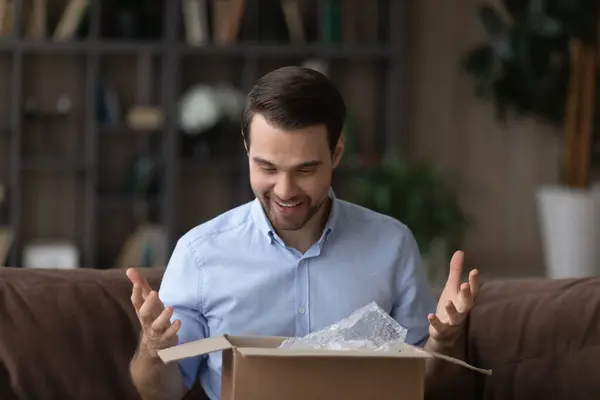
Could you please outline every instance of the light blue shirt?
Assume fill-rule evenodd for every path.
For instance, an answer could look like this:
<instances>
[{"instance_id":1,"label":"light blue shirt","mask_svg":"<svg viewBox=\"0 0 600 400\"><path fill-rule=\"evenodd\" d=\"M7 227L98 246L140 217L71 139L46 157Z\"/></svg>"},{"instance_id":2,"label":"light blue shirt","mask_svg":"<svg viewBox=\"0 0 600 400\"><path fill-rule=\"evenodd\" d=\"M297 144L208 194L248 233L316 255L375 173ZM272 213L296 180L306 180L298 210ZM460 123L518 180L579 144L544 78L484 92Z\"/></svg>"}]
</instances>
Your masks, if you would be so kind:
<instances>
[{"instance_id":1,"label":"light blue shirt","mask_svg":"<svg viewBox=\"0 0 600 400\"><path fill-rule=\"evenodd\" d=\"M303 336L343 319L360 307L374 301L408 330L406 342L422 346L428 338L428 313L434 312L436 304L421 265L418 247L409 229L397 220L336 198L331 191L332 207L328 221L320 239L304 254L286 246L274 231L258 199L240 206L194 228L179 239L167 267L159 292L162 302L174 309L173 320L180 319L182 323L178 336L180 343L223 334L246 335ZM221 353L182 360L179 365L186 386L191 387L198 376L205 391L211 400L219 399L221 384Z\"/></svg>"}]
</instances>

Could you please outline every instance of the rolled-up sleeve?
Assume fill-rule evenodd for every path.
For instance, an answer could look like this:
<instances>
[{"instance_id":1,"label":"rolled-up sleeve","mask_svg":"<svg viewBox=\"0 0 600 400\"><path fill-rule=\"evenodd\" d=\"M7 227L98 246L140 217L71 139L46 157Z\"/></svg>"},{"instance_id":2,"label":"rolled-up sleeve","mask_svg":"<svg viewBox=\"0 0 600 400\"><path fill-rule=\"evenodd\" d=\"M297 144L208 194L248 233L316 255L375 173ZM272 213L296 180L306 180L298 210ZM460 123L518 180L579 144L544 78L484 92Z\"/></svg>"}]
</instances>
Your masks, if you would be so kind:
<instances>
[{"instance_id":1,"label":"rolled-up sleeve","mask_svg":"<svg viewBox=\"0 0 600 400\"><path fill-rule=\"evenodd\" d=\"M184 235L177 243L169 261L160 286L159 297L165 305L173 308L172 321L179 319L181 323L181 327L178 333L178 343L180 344L204 338L209 335L208 325L202 311L201 292L201 262L195 256ZM203 361L204 357L194 357L179 361L179 365L185 386L191 388L197 378L200 366Z\"/></svg>"},{"instance_id":2,"label":"rolled-up sleeve","mask_svg":"<svg viewBox=\"0 0 600 400\"><path fill-rule=\"evenodd\" d=\"M392 317L408 330L406 342L417 346L424 346L429 336L429 327L428 314L435 312L436 302L422 266L420 253L415 239L410 230L406 228L402 238L402 243L398 254L396 270L396 302L392 311Z\"/></svg>"}]
</instances>

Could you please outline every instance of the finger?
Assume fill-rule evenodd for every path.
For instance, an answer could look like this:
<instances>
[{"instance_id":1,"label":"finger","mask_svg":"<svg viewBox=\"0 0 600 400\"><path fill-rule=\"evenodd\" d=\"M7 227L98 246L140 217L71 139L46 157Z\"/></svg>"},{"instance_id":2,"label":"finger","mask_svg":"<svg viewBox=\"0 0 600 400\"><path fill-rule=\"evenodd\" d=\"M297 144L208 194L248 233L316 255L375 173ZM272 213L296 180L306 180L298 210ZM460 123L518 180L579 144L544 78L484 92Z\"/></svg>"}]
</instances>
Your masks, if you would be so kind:
<instances>
[{"instance_id":1,"label":"finger","mask_svg":"<svg viewBox=\"0 0 600 400\"><path fill-rule=\"evenodd\" d=\"M175 320L163 334L161 338L162 341L167 341L173 338L178 332L181 327L181 321L179 320Z\"/></svg>"},{"instance_id":2,"label":"finger","mask_svg":"<svg viewBox=\"0 0 600 400\"><path fill-rule=\"evenodd\" d=\"M133 286L131 298L131 301L137 313L138 312L140 308L143 304L144 300L142 297L142 291L141 287L138 283L134 283Z\"/></svg>"},{"instance_id":3,"label":"finger","mask_svg":"<svg viewBox=\"0 0 600 400\"><path fill-rule=\"evenodd\" d=\"M143 275L135 268L129 268L126 270L126 274L130 281L134 284L138 283L140 285L142 292L142 297L145 299L152 290L149 284Z\"/></svg>"},{"instance_id":4,"label":"finger","mask_svg":"<svg viewBox=\"0 0 600 400\"><path fill-rule=\"evenodd\" d=\"M166 307L157 318L153 321L151 325L151 329L156 332L162 334L171 324L170 319L173 313L173 309L170 307Z\"/></svg>"},{"instance_id":5,"label":"finger","mask_svg":"<svg viewBox=\"0 0 600 400\"><path fill-rule=\"evenodd\" d=\"M443 333L446 329L447 331L448 326L440 321L438 317L434 314L429 314L428 319L431 325L434 329L440 333Z\"/></svg>"},{"instance_id":6,"label":"finger","mask_svg":"<svg viewBox=\"0 0 600 400\"><path fill-rule=\"evenodd\" d=\"M139 316L143 326L147 328L151 325L154 320L162 313L164 307L157 294L155 291L151 291L144 302L139 311Z\"/></svg>"},{"instance_id":7,"label":"finger","mask_svg":"<svg viewBox=\"0 0 600 400\"><path fill-rule=\"evenodd\" d=\"M462 313L468 312L473 306L474 301L472 294L471 288L469 283L463 283L460 288L460 305L458 311Z\"/></svg>"},{"instance_id":8,"label":"finger","mask_svg":"<svg viewBox=\"0 0 600 400\"><path fill-rule=\"evenodd\" d=\"M462 316L458 311L455 306L453 302L449 301L445 308L447 314L449 319L449 324L453 326L461 324Z\"/></svg>"},{"instance_id":9,"label":"finger","mask_svg":"<svg viewBox=\"0 0 600 400\"><path fill-rule=\"evenodd\" d=\"M453 289L458 292L461 280L463 262L464 258L464 253L461 251L456 251L451 259L450 264L450 268L447 282L445 286Z\"/></svg>"},{"instance_id":10,"label":"finger","mask_svg":"<svg viewBox=\"0 0 600 400\"><path fill-rule=\"evenodd\" d=\"M471 290L472 296L474 298L475 298L478 292L479 288L479 270L475 269L469 272L469 282Z\"/></svg>"}]
</instances>

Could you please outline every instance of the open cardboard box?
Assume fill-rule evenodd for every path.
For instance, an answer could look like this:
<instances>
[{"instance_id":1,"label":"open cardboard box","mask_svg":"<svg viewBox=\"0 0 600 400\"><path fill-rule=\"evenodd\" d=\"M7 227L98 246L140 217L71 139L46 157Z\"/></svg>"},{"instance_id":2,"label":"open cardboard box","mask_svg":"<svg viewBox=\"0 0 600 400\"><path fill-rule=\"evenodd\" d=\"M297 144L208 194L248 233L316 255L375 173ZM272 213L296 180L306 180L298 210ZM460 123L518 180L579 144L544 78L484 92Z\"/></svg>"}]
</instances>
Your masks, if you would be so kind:
<instances>
[{"instance_id":1,"label":"open cardboard box","mask_svg":"<svg viewBox=\"0 0 600 400\"><path fill-rule=\"evenodd\" d=\"M425 360L436 357L488 375L491 371L475 368L460 360L429 352L417 347L405 345L397 352L357 350L322 350L277 348L287 337L240 336L224 335L199 340L160 350L157 355L166 363L219 351L222 352L222 400L317 400L324 399L365 400L370 399L419 400L424 398L425 374Z\"/></svg>"}]
</instances>

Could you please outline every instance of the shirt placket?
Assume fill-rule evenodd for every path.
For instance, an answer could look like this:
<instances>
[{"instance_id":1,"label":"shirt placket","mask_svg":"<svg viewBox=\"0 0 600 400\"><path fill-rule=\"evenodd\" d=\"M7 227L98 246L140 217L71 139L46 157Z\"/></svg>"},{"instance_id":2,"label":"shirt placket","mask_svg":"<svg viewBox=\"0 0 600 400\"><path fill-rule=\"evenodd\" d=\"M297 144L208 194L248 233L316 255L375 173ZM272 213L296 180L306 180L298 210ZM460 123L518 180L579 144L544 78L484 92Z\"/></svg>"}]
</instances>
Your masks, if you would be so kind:
<instances>
[{"instance_id":1,"label":"shirt placket","mask_svg":"<svg viewBox=\"0 0 600 400\"><path fill-rule=\"evenodd\" d=\"M295 328L296 332L295 337L307 335L310 331L310 323L309 325L310 318L309 295L309 258L303 258L298 261L296 270L295 285Z\"/></svg>"}]
</instances>

